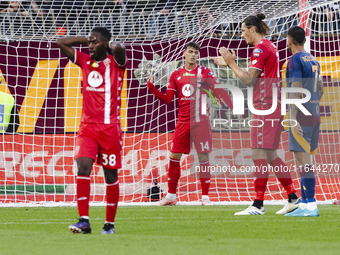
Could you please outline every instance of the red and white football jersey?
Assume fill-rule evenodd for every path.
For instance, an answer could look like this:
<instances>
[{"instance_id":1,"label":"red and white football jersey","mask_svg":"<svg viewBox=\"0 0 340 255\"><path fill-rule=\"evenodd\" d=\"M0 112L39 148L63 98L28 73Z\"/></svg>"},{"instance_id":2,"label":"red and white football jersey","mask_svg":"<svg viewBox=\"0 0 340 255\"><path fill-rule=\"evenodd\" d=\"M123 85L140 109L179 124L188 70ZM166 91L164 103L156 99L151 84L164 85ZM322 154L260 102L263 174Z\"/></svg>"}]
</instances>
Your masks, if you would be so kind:
<instances>
[{"instance_id":1,"label":"red and white football jersey","mask_svg":"<svg viewBox=\"0 0 340 255\"><path fill-rule=\"evenodd\" d=\"M77 50L75 50L75 56L74 63L81 67L83 76L82 86L83 102L83 107L82 111L81 122L88 123L99 123L108 124L120 122L121 92L123 83L124 73L126 66L119 66L112 55L110 55L105 59L101 61L96 61L88 55Z\"/></svg>"},{"instance_id":2,"label":"red and white football jersey","mask_svg":"<svg viewBox=\"0 0 340 255\"><path fill-rule=\"evenodd\" d=\"M169 81L168 90L178 91L178 97L179 107L178 118L177 122L180 123L194 122L209 121L207 109L207 114L203 114L201 105L202 103L202 96L204 93L206 98L208 96L204 90L210 91L209 87L214 87L217 82L216 77L210 69L199 65L198 65L192 70L187 70L184 66L176 70L172 73Z\"/></svg>"},{"instance_id":3,"label":"red and white football jersey","mask_svg":"<svg viewBox=\"0 0 340 255\"><path fill-rule=\"evenodd\" d=\"M260 77L259 78L254 85L253 89L253 102L256 109L266 109L271 107L272 101L272 87L275 86L278 88L278 100L280 103L280 88L279 57L277 49L275 45L270 41L264 38L254 49L252 53L251 58L250 68L255 68L261 71Z\"/></svg>"}]
</instances>

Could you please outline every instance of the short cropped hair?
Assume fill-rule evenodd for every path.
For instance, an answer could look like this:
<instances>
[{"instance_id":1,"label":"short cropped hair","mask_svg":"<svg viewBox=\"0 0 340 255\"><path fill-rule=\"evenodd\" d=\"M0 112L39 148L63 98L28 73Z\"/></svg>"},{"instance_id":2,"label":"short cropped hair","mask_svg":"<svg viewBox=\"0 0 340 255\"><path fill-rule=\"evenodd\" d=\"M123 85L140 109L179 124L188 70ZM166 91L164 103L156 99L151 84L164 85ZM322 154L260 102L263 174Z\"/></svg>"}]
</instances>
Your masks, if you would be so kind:
<instances>
[{"instance_id":1,"label":"short cropped hair","mask_svg":"<svg viewBox=\"0 0 340 255\"><path fill-rule=\"evenodd\" d=\"M288 30L288 36L292 39L292 43L295 45L304 45L304 44L306 37L306 33L304 29L298 26L294 26Z\"/></svg>"},{"instance_id":2,"label":"short cropped hair","mask_svg":"<svg viewBox=\"0 0 340 255\"><path fill-rule=\"evenodd\" d=\"M189 47L191 47L195 49L196 50L200 51L200 46L194 42L190 42L186 44L184 50L184 51Z\"/></svg>"},{"instance_id":3,"label":"short cropped hair","mask_svg":"<svg viewBox=\"0 0 340 255\"><path fill-rule=\"evenodd\" d=\"M103 27L97 27L93 28L91 32L96 32L100 33L105 41L110 41L111 37L111 33L110 32L107 28Z\"/></svg>"}]
</instances>

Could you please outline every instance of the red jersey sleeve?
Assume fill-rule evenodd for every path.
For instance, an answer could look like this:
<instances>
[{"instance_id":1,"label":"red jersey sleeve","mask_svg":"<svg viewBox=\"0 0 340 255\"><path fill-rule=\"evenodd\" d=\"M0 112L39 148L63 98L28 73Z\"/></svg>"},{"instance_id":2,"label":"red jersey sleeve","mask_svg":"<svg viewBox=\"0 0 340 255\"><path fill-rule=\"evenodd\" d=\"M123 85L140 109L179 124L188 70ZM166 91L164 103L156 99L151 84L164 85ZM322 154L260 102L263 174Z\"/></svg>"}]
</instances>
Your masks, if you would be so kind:
<instances>
[{"instance_id":1,"label":"red jersey sleeve","mask_svg":"<svg viewBox=\"0 0 340 255\"><path fill-rule=\"evenodd\" d=\"M215 90L217 95L226 103L224 104L227 104L230 109L233 110L233 103L228 93L222 88L216 88Z\"/></svg>"},{"instance_id":2,"label":"red jersey sleeve","mask_svg":"<svg viewBox=\"0 0 340 255\"><path fill-rule=\"evenodd\" d=\"M150 91L158 98L163 102L166 104L169 104L173 99L176 92L176 90L171 88L170 86L170 84L172 84L171 86L176 86L174 83L173 85L170 81L168 88L166 92L166 94L164 94L157 89L149 80L147 83L147 85ZM171 78L170 79L171 81Z\"/></svg>"},{"instance_id":3,"label":"red jersey sleeve","mask_svg":"<svg viewBox=\"0 0 340 255\"><path fill-rule=\"evenodd\" d=\"M264 69L265 63L267 59L268 54L268 50L266 48L263 44L258 44L253 51L251 57L251 62L249 68L254 68L263 71Z\"/></svg>"},{"instance_id":4,"label":"red jersey sleeve","mask_svg":"<svg viewBox=\"0 0 340 255\"><path fill-rule=\"evenodd\" d=\"M168 90L171 90L175 92L177 91L176 80L176 76L177 78L176 72L173 72L170 77L169 81Z\"/></svg>"},{"instance_id":5,"label":"red jersey sleeve","mask_svg":"<svg viewBox=\"0 0 340 255\"><path fill-rule=\"evenodd\" d=\"M74 63L80 67L85 64L87 59L90 56L84 53L79 51L80 50L75 49L75 52Z\"/></svg>"},{"instance_id":6,"label":"red jersey sleeve","mask_svg":"<svg viewBox=\"0 0 340 255\"><path fill-rule=\"evenodd\" d=\"M217 78L213 72L208 68L205 68L203 75L202 82L202 83L206 84L210 87L214 88L216 83L217 83Z\"/></svg>"}]
</instances>

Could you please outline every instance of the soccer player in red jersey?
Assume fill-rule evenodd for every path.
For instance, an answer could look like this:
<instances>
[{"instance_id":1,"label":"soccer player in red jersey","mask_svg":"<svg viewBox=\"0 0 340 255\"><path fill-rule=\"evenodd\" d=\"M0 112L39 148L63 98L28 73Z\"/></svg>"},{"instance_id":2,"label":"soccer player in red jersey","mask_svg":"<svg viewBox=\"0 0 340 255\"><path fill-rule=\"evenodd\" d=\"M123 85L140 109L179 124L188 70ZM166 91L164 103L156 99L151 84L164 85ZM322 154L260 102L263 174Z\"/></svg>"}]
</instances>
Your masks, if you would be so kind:
<instances>
[{"instance_id":1,"label":"soccer player in red jersey","mask_svg":"<svg viewBox=\"0 0 340 255\"><path fill-rule=\"evenodd\" d=\"M158 98L165 103L168 104L172 101L177 91L178 94L179 108L178 116L173 139L169 165L168 180L168 193L166 197L160 201L160 205L175 205L177 202L176 191L181 172L180 165L180 160L183 154L189 154L193 142L197 151L200 164L199 176L202 190L202 205L211 205L208 193L210 184L209 159L209 154L212 150L212 134L210 122L208 114L201 111L201 105L202 95L206 94L205 90L214 89L216 82L216 77L209 68L203 67L197 64L200 48L196 43L191 42L185 45L184 54L185 62L184 66L174 71L171 75L166 94L161 93L153 84L155 82L150 74L147 85L150 91ZM218 93L229 106L231 101L228 94L222 89L218 89Z\"/></svg>"},{"instance_id":2,"label":"soccer player in red jersey","mask_svg":"<svg viewBox=\"0 0 340 255\"><path fill-rule=\"evenodd\" d=\"M118 170L121 166L122 131L120 121L120 111L121 101L120 97L122 88L124 74L126 67L126 58L125 47L121 44L116 42L110 41L111 35L107 29L102 27L96 27L91 32L89 37L66 37L57 40L57 44L61 50L68 58L82 69L83 79L82 85L83 103L81 122L76 139L75 156L78 169L77 182L77 198L78 210L80 218L78 223L69 226L70 231L74 233L91 233L91 227L89 222L90 175L92 170L92 166L96 159L98 163L102 165L105 177L107 202L106 209L106 220L101 234L115 234L114 223L119 197L119 191ZM72 46L80 44L84 44L88 45L89 51L89 55L79 51Z\"/></svg>"},{"instance_id":3,"label":"soccer player in red jersey","mask_svg":"<svg viewBox=\"0 0 340 255\"><path fill-rule=\"evenodd\" d=\"M286 165L277 154L277 150L279 146L282 128L281 123L282 119L280 105L280 84L279 61L278 52L275 46L268 40L264 37L268 33L269 29L264 20L266 15L258 14L259 15L247 17L243 22L241 27L242 33L242 38L249 44L255 46L251 56L249 70L247 71L240 68L235 62L236 56L234 51L230 51L223 46L220 50L221 57L213 58L216 64L229 66L245 85L253 87L253 104L255 109L260 110L266 110L271 108L273 101L273 86L277 87L278 95L278 104L276 110L272 113L268 115L257 115L253 114L253 120L257 120L264 124L250 128L251 129L252 158L255 167L254 178L254 182L256 197L252 205L243 211L235 213L235 215L261 215L265 213L263 206L264 196L266 190L268 178L268 164L276 169L281 171L274 171L278 179L287 192L288 198L288 202L283 209L279 210L276 214L284 214L296 209L300 201L294 188L291 176L287 169ZM273 119L277 121L268 121Z\"/></svg>"}]
</instances>

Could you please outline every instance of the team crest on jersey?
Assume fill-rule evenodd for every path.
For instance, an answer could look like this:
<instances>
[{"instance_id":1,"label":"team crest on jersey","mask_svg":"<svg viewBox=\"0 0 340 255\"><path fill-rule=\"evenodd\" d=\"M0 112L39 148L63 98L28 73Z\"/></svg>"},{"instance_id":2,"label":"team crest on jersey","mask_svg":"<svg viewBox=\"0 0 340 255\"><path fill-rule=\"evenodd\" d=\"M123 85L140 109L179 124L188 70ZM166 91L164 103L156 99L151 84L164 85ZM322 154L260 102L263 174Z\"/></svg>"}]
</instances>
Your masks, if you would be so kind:
<instances>
[{"instance_id":1,"label":"team crest on jersey","mask_svg":"<svg viewBox=\"0 0 340 255\"><path fill-rule=\"evenodd\" d=\"M75 155L79 155L78 154L80 150L80 146L76 146L75 151Z\"/></svg>"},{"instance_id":2,"label":"team crest on jersey","mask_svg":"<svg viewBox=\"0 0 340 255\"><path fill-rule=\"evenodd\" d=\"M103 62L106 67L110 65L111 61L109 58L105 58L107 59L103 60Z\"/></svg>"},{"instance_id":3,"label":"team crest on jersey","mask_svg":"<svg viewBox=\"0 0 340 255\"><path fill-rule=\"evenodd\" d=\"M187 97L189 97L193 94L194 90L193 86L190 84L185 84L182 88L182 94Z\"/></svg>"},{"instance_id":4,"label":"team crest on jersey","mask_svg":"<svg viewBox=\"0 0 340 255\"><path fill-rule=\"evenodd\" d=\"M208 75L208 76L212 76L212 77L216 78L215 74L213 72L209 72Z\"/></svg>"},{"instance_id":5,"label":"team crest on jersey","mask_svg":"<svg viewBox=\"0 0 340 255\"><path fill-rule=\"evenodd\" d=\"M95 88L100 86L103 82L103 78L100 73L96 71L92 71L88 76L88 82L90 86Z\"/></svg>"}]
</instances>

